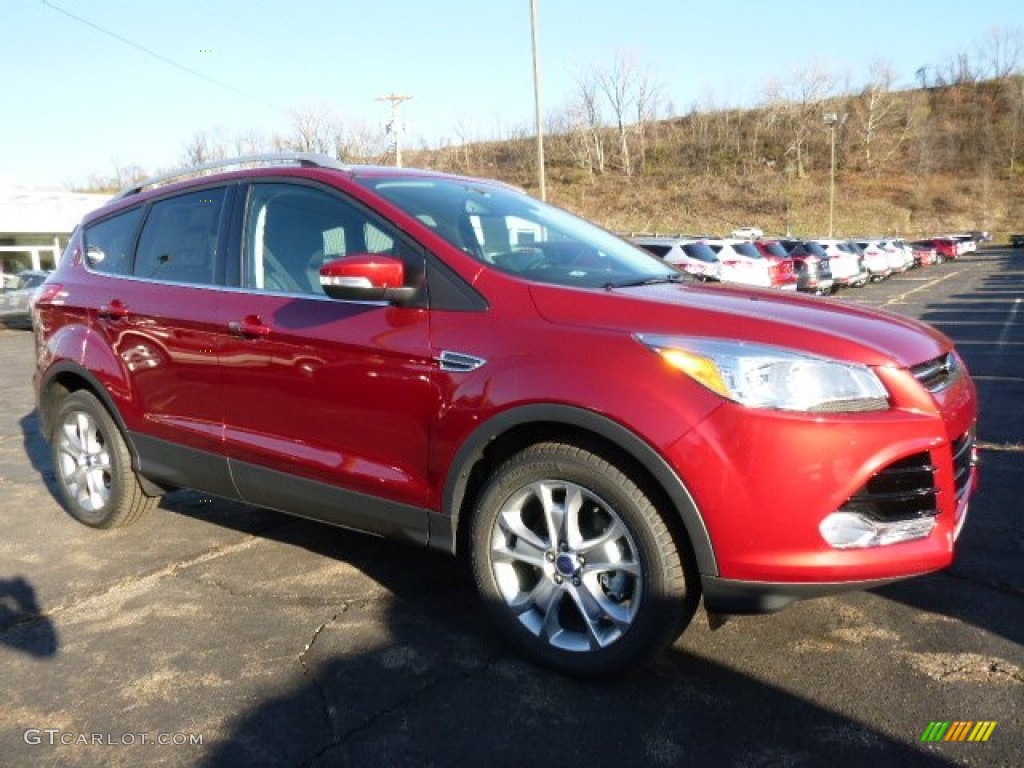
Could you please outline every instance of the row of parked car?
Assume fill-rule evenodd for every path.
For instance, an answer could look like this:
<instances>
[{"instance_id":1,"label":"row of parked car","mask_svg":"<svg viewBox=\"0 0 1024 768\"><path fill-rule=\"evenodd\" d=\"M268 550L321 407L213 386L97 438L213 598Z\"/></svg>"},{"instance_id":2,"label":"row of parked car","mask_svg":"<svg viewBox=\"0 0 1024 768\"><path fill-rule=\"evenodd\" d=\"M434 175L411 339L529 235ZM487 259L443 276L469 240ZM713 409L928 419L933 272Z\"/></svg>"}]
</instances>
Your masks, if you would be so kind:
<instances>
[{"instance_id":1,"label":"row of parked car","mask_svg":"<svg viewBox=\"0 0 1024 768\"><path fill-rule=\"evenodd\" d=\"M740 237L716 238L711 236L682 234L673 236L638 236L630 238L638 246L702 281L717 281L822 294L832 293L843 287L858 287L916 267L935 265L961 256L976 249L978 241L971 235L941 236L909 242L898 238L816 239L766 238L748 239Z\"/></svg>"}]
</instances>

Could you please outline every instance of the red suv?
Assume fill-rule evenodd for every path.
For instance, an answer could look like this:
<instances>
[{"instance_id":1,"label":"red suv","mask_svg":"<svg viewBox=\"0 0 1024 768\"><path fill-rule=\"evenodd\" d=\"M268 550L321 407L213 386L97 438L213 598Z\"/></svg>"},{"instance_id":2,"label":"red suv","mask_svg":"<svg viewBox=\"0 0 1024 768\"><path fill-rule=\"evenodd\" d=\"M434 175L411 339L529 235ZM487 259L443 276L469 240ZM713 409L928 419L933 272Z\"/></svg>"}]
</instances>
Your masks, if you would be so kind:
<instances>
[{"instance_id":1,"label":"red suv","mask_svg":"<svg viewBox=\"0 0 1024 768\"><path fill-rule=\"evenodd\" d=\"M156 179L128 191L84 220L34 303L37 402L63 500L73 517L104 529L138 520L168 490L187 488L452 552L467 550L483 601L508 636L535 660L578 675L607 673L646 658L671 644L690 621L701 597L712 614L772 611L800 598L891 581L948 566L975 482L973 431L977 406L974 386L950 341L928 326L899 316L767 290L681 284L677 270L603 230L497 182L400 169L345 167L324 158L285 155L239 160Z\"/></svg>"}]
</instances>

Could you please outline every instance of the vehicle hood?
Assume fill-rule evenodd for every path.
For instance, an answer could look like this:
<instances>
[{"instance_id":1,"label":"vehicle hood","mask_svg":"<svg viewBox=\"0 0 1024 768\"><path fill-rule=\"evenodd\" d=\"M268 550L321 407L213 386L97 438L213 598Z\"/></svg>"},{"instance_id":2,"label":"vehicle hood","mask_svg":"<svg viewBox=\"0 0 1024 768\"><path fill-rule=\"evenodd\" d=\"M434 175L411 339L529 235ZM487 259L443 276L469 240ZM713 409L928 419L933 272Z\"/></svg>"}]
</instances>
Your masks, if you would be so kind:
<instances>
[{"instance_id":1,"label":"vehicle hood","mask_svg":"<svg viewBox=\"0 0 1024 768\"><path fill-rule=\"evenodd\" d=\"M738 340L773 345L826 357L875 366L894 365L909 367L947 353L953 346L947 337L924 323L892 313L852 305L836 299L786 295L774 290L739 289L730 287L662 284L597 292L554 286L532 285L530 290L539 315L553 323L634 333L652 333Z\"/></svg>"}]
</instances>

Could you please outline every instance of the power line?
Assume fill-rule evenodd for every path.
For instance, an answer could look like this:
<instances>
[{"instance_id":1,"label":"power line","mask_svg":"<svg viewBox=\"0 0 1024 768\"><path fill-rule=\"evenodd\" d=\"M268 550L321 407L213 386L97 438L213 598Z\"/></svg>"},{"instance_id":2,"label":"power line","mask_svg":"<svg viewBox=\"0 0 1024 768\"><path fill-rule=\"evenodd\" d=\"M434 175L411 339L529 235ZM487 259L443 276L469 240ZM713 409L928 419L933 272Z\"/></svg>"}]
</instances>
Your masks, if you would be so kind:
<instances>
[{"instance_id":1,"label":"power line","mask_svg":"<svg viewBox=\"0 0 1024 768\"><path fill-rule=\"evenodd\" d=\"M63 15L117 40L122 43L136 49L173 67L230 91L247 99L260 103L287 114L288 110L278 105L259 97L241 90L229 84L186 66L110 30L88 20L54 4L48 0L41 0L43 5Z\"/></svg>"}]
</instances>

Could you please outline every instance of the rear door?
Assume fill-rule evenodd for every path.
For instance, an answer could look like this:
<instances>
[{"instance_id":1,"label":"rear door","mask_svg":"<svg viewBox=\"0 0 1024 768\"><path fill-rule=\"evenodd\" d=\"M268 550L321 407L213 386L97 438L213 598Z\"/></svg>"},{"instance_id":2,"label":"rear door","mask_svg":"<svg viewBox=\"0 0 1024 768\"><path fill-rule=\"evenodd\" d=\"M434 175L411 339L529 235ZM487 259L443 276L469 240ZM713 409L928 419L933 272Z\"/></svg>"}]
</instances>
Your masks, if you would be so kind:
<instances>
[{"instance_id":1,"label":"rear door","mask_svg":"<svg viewBox=\"0 0 1024 768\"><path fill-rule=\"evenodd\" d=\"M234 494L223 453L222 402L218 355L227 335L220 297L224 290L227 221L234 190L224 184L162 199L130 214L143 219L134 251L124 243L127 222L101 222L85 231L87 267L111 277L94 283L97 295L89 301L95 312L93 327L103 334L127 375L129 392L115 393L124 404L121 410L141 459L143 472L170 484L194 487L229 496Z\"/></svg>"}]
</instances>

